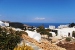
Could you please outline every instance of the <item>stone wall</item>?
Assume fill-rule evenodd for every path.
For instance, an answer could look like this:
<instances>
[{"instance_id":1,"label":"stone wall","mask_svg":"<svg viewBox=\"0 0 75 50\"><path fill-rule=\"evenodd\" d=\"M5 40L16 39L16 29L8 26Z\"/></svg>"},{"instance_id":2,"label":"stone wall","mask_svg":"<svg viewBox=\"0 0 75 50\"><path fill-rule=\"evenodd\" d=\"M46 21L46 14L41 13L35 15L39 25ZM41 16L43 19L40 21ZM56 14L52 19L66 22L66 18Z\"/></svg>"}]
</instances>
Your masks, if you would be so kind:
<instances>
[{"instance_id":1,"label":"stone wall","mask_svg":"<svg viewBox=\"0 0 75 50\"><path fill-rule=\"evenodd\" d=\"M22 34L22 38L32 43L33 43L39 47L44 50L67 50L64 48L59 47L56 45L52 44L48 41L43 41L40 43L35 40L24 34Z\"/></svg>"}]
</instances>

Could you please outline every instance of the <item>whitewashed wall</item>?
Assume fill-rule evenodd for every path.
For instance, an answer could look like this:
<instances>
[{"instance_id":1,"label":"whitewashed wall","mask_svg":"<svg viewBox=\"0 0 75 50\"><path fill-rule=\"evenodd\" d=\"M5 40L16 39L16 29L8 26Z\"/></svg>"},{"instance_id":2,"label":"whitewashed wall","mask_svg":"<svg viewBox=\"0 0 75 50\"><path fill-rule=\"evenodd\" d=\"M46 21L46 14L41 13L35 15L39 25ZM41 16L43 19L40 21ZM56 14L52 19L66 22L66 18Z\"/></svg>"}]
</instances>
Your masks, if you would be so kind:
<instances>
[{"instance_id":1,"label":"whitewashed wall","mask_svg":"<svg viewBox=\"0 0 75 50\"><path fill-rule=\"evenodd\" d=\"M41 37L40 33L38 33L34 31L25 30L27 31L24 32L27 32L29 37L30 37L38 41L39 43L41 39Z\"/></svg>"}]
</instances>

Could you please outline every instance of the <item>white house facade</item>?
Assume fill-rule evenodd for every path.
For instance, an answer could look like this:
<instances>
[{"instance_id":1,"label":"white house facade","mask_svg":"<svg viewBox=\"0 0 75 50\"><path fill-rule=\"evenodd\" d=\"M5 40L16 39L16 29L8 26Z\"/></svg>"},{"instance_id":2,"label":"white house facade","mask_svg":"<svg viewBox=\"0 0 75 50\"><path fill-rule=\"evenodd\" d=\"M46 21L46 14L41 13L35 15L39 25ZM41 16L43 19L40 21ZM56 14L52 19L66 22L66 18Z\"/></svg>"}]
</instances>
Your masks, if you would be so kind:
<instances>
[{"instance_id":1,"label":"white house facade","mask_svg":"<svg viewBox=\"0 0 75 50\"><path fill-rule=\"evenodd\" d=\"M59 28L68 28L68 25L61 25L59 26L57 27Z\"/></svg>"},{"instance_id":2,"label":"white house facade","mask_svg":"<svg viewBox=\"0 0 75 50\"><path fill-rule=\"evenodd\" d=\"M4 22L0 21L0 26L9 26L9 23Z\"/></svg>"},{"instance_id":3,"label":"white house facade","mask_svg":"<svg viewBox=\"0 0 75 50\"><path fill-rule=\"evenodd\" d=\"M49 25L49 29L55 29L55 26L51 25Z\"/></svg>"},{"instance_id":4,"label":"white house facade","mask_svg":"<svg viewBox=\"0 0 75 50\"><path fill-rule=\"evenodd\" d=\"M70 36L71 38L72 36L72 32L75 31L75 28L64 28L60 29L53 29L57 31L57 36L66 37Z\"/></svg>"},{"instance_id":5,"label":"white house facade","mask_svg":"<svg viewBox=\"0 0 75 50\"><path fill-rule=\"evenodd\" d=\"M5 23L7 22L3 23L6 25L4 26L9 26L9 23Z\"/></svg>"}]
</instances>

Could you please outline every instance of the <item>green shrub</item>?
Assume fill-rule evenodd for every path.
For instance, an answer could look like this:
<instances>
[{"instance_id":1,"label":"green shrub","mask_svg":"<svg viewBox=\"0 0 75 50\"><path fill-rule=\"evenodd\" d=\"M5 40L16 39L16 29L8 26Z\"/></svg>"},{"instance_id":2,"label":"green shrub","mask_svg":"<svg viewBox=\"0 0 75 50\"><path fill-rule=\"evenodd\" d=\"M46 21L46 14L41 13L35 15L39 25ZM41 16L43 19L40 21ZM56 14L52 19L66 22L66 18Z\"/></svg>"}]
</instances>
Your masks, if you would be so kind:
<instances>
[{"instance_id":1,"label":"green shrub","mask_svg":"<svg viewBox=\"0 0 75 50\"><path fill-rule=\"evenodd\" d=\"M68 37L67 36L66 41L71 41L71 39L72 38Z\"/></svg>"},{"instance_id":2,"label":"green shrub","mask_svg":"<svg viewBox=\"0 0 75 50\"><path fill-rule=\"evenodd\" d=\"M24 31L20 31L21 35L22 34L28 35L28 33Z\"/></svg>"}]
</instances>

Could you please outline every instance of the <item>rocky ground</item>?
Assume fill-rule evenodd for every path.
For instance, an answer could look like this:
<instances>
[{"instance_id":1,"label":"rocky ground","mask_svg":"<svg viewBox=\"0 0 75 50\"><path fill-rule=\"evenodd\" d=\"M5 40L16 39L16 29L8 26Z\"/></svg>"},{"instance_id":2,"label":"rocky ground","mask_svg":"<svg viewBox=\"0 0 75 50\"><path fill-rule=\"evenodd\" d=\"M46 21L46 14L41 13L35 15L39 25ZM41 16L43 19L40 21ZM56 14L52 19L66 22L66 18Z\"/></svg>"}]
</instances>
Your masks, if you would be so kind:
<instances>
[{"instance_id":1,"label":"rocky ground","mask_svg":"<svg viewBox=\"0 0 75 50\"><path fill-rule=\"evenodd\" d=\"M63 41L61 43L60 41L57 45L61 47L66 49L67 50L75 50L75 42L71 41L72 42Z\"/></svg>"},{"instance_id":2,"label":"rocky ground","mask_svg":"<svg viewBox=\"0 0 75 50\"><path fill-rule=\"evenodd\" d=\"M43 50L67 50L65 48L59 47L56 45L50 43L49 41L45 40L44 40L41 42L40 43L35 40L24 34L22 34L22 38L30 42L35 44L35 45L39 47Z\"/></svg>"},{"instance_id":3,"label":"rocky ground","mask_svg":"<svg viewBox=\"0 0 75 50\"><path fill-rule=\"evenodd\" d=\"M26 40L24 40L25 44L32 47L34 50L41 50L39 47L32 43Z\"/></svg>"}]
</instances>

